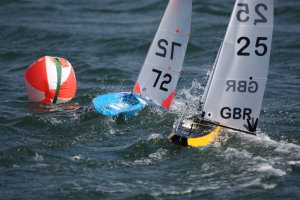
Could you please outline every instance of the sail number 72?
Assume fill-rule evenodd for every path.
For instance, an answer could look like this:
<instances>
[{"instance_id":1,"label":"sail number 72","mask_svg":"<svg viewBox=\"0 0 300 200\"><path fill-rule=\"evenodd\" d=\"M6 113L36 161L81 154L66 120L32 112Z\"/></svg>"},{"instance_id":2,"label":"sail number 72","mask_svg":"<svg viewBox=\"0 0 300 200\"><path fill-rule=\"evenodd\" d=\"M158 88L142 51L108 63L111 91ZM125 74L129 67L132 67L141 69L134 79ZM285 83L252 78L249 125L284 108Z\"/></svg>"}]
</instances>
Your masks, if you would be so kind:
<instances>
[{"instance_id":1,"label":"sail number 72","mask_svg":"<svg viewBox=\"0 0 300 200\"><path fill-rule=\"evenodd\" d=\"M173 77L169 74L167 73L163 75L164 80L161 83L159 89L167 92L169 90L163 86L166 84L169 84L171 82L172 78ZM159 80L162 74L162 71L156 69L152 69L153 72L157 73L157 76L155 81L153 85L154 89L156 87Z\"/></svg>"},{"instance_id":2,"label":"sail number 72","mask_svg":"<svg viewBox=\"0 0 300 200\"><path fill-rule=\"evenodd\" d=\"M168 42L166 39L160 39L157 44L158 46L162 51L163 52L156 52L155 55L163 57L166 57L167 53L167 47L169 43ZM174 56L175 47L178 46L176 47L181 47L181 44L176 42L172 42L171 47L171 52L170 59L173 60Z\"/></svg>"}]
</instances>

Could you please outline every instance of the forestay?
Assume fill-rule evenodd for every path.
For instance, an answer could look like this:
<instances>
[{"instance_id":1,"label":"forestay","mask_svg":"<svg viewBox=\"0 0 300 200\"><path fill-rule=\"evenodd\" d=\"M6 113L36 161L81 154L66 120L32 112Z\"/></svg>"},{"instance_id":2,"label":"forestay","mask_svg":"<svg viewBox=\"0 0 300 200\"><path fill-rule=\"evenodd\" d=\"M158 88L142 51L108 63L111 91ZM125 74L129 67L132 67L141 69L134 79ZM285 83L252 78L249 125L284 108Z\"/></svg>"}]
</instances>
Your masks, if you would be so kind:
<instances>
[{"instance_id":1,"label":"forestay","mask_svg":"<svg viewBox=\"0 0 300 200\"><path fill-rule=\"evenodd\" d=\"M157 32L149 50L142 69L140 73L134 88L134 92L147 99L151 102L168 109L170 106L173 99L177 83L182 70L182 66L190 34L190 29L192 9L192 0L170 0Z\"/></svg>"},{"instance_id":2,"label":"forestay","mask_svg":"<svg viewBox=\"0 0 300 200\"><path fill-rule=\"evenodd\" d=\"M205 93L202 99L204 115L205 119L216 122L229 127L249 132L255 132L263 98L268 73L273 27L273 0L237 0L234 7L225 37L220 49Z\"/></svg>"}]
</instances>

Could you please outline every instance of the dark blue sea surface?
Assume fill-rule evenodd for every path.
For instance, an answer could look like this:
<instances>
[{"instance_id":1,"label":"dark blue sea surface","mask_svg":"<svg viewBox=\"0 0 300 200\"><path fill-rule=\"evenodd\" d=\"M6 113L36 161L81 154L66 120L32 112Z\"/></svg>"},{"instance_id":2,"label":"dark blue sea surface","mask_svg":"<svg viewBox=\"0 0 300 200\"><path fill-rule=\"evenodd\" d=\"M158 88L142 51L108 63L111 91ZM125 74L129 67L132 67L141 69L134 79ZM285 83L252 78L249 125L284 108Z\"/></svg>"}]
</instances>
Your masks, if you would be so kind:
<instances>
[{"instance_id":1,"label":"dark blue sea surface","mask_svg":"<svg viewBox=\"0 0 300 200\"><path fill-rule=\"evenodd\" d=\"M133 87L167 4L168 0L80 0L76 1L66 0L1 0L0 5L0 193L0 199L28 199L32 200L49 199L150 199L265 199L300 199L300 58L300 1L292 0L275 0L275 20L269 75L259 125L259 131L257 137L235 132L223 133L215 143L201 148L178 148L172 144L167 139L186 102L195 108L202 93L228 23L233 4L233 0L194 0L191 36L184 64L183 71L171 109L167 113L148 105L138 116L126 120L109 118L101 115L94 110L91 105L92 98L110 92L131 91ZM25 91L23 74L29 65L44 55L63 57L69 60L73 66L77 77L77 94L69 103L59 105L42 105L29 102Z\"/></svg>"}]
</instances>

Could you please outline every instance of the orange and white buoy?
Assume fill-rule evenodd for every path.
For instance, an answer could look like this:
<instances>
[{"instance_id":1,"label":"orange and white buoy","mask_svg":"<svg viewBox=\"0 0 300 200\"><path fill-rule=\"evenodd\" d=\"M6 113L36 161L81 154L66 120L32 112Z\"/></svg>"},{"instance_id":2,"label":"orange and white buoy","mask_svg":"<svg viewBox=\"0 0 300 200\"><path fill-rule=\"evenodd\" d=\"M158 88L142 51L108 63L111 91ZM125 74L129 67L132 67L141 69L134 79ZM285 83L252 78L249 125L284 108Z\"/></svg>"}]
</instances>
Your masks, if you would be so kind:
<instances>
[{"instance_id":1,"label":"orange and white buoy","mask_svg":"<svg viewBox=\"0 0 300 200\"><path fill-rule=\"evenodd\" d=\"M74 96L76 92L76 79L74 71L72 66L66 59L62 58L52 57L48 56L44 56L29 66L24 75L25 80L25 84L26 90L29 100L33 102L50 103L58 104L59 103L64 103L70 101Z\"/></svg>"}]
</instances>

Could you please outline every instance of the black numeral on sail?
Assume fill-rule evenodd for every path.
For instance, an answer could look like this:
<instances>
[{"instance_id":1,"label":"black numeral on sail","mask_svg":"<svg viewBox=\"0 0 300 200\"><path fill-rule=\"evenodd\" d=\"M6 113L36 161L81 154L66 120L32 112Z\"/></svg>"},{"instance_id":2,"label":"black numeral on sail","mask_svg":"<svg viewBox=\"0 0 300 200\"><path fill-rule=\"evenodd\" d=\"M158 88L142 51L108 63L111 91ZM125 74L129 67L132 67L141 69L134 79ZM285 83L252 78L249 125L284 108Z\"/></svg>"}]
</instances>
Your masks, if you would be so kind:
<instances>
[{"instance_id":1,"label":"black numeral on sail","mask_svg":"<svg viewBox=\"0 0 300 200\"><path fill-rule=\"evenodd\" d=\"M160 39L158 42L158 47L164 52L162 53L156 52L156 55L163 57L166 57L167 50L165 46L169 45L168 44L168 41L164 39Z\"/></svg>"},{"instance_id":2,"label":"black numeral on sail","mask_svg":"<svg viewBox=\"0 0 300 200\"><path fill-rule=\"evenodd\" d=\"M258 49L254 51L257 56L264 56L267 52L268 48L267 45L262 41L265 41L269 38L265 37L257 37L256 43L255 46ZM239 39L238 37L237 43L239 44L243 41L245 41L244 44L237 53L238 56L250 56L250 52L248 52L246 51L250 44L250 39L247 37L240 37ZM261 50L258 50L259 49Z\"/></svg>"},{"instance_id":3,"label":"black numeral on sail","mask_svg":"<svg viewBox=\"0 0 300 200\"><path fill-rule=\"evenodd\" d=\"M261 48L263 49L262 52L260 52L257 50L255 50L255 54L259 56L263 56L267 53L267 49L268 49L266 44L261 42L263 40L267 40L267 37L258 37L256 41L256 48L262 47Z\"/></svg>"},{"instance_id":4,"label":"black numeral on sail","mask_svg":"<svg viewBox=\"0 0 300 200\"><path fill-rule=\"evenodd\" d=\"M153 87L156 87L158 81L161 75L162 71L154 69L151 70L156 73L157 73L157 77L154 83Z\"/></svg>"},{"instance_id":5,"label":"black numeral on sail","mask_svg":"<svg viewBox=\"0 0 300 200\"><path fill-rule=\"evenodd\" d=\"M170 83L172 79L171 75L167 73L168 74L166 74L162 77L166 79L163 81L162 82L160 88L160 90L167 91L169 90L162 85L167 84L169 84Z\"/></svg>"},{"instance_id":6,"label":"black numeral on sail","mask_svg":"<svg viewBox=\"0 0 300 200\"><path fill-rule=\"evenodd\" d=\"M172 78L173 77L169 74L167 73L163 76L164 80L161 83L160 87L159 89L164 91L168 91L168 89L164 87L165 84L169 84L171 82ZM161 76L162 72L162 71L156 69L152 69L153 72L157 73L157 76L155 81L153 85L153 87L156 87L159 80Z\"/></svg>"},{"instance_id":7,"label":"black numeral on sail","mask_svg":"<svg viewBox=\"0 0 300 200\"><path fill-rule=\"evenodd\" d=\"M239 22L248 22L250 20L249 13L249 7L247 3L239 3L236 5L240 8L237 12L236 17ZM263 15L261 11L263 10L267 11L267 9L268 9L266 5L261 3L262 4L257 4L255 7L255 13L261 18L257 19L254 19L254 25L258 24L259 23L267 23L267 18Z\"/></svg>"},{"instance_id":8,"label":"black numeral on sail","mask_svg":"<svg viewBox=\"0 0 300 200\"><path fill-rule=\"evenodd\" d=\"M157 44L158 46L162 51L163 52L156 52L155 55L163 57L166 57L167 53L167 47L169 43L168 42L166 39L160 39ZM173 60L174 56L175 48L175 46L180 47L181 47L181 44L176 42L172 42L171 48L171 52L170 59Z\"/></svg>"},{"instance_id":9,"label":"black numeral on sail","mask_svg":"<svg viewBox=\"0 0 300 200\"><path fill-rule=\"evenodd\" d=\"M250 44L250 39L246 37L240 37L239 39L238 37L237 43L240 44L243 39L245 41L245 45L237 52L237 55L242 56L248 56L251 54L247 52L244 52L245 48L246 50Z\"/></svg>"},{"instance_id":10,"label":"black numeral on sail","mask_svg":"<svg viewBox=\"0 0 300 200\"><path fill-rule=\"evenodd\" d=\"M258 23L267 23L267 20L265 16L261 13L259 8L262 7L266 12L267 10L267 6L264 4L257 4L255 8L255 12L259 15L257 16L260 16L260 19L255 19L254 24L255 25Z\"/></svg>"},{"instance_id":11,"label":"black numeral on sail","mask_svg":"<svg viewBox=\"0 0 300 200\"><path fill-rule=\"evenodd\" d=\"M173 58L175 46L181 47L181 44L176 42L172 42L171 55L171 60L173 60Z\"/></svg>"},{"instance_id":12,"label":"black numeral on sail","mask_svg":"<svg viewBox=\"0 0 300 200\"><path fill-rule=\"evenodd\" d=\"M247 22L249 20L249 16L247 16L249 13L249 9L248 4L244 3L238 3L237 7L238 6L242 8L238 11L237 12L237 20L240 22ZM242 15L244 12L246 16L243 18L242 19Z\"/></svg>"}]
</instances>

